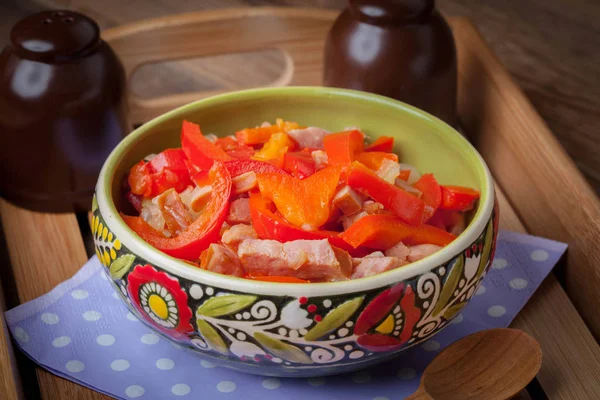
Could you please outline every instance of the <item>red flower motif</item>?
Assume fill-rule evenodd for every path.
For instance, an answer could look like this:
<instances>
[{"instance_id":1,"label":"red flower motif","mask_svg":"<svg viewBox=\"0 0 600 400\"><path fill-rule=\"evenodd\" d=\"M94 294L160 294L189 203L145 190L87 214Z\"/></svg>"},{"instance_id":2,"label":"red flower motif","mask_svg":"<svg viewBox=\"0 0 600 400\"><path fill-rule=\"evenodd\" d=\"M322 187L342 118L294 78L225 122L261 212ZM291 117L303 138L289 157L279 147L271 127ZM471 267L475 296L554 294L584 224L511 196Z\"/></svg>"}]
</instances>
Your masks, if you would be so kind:
<instances>
[{"instance_id":1,"label":"red flower motif","mask_svg":"<svg viewBox=\"0 0 600 400\"><path fill-rule=\"evenodd\" d=\"M354 332L358 336L357 343L362 347L370 351L379 352L394 350L403 346L411 337L413 329L421 316L421 311L415 304L415 295L410 285L403 289L405 284L401 283L384 291L367 305L356 321ZM403 315L403 320L401 330L398 321ZM394 309L399 306L400 311Z\"/></svg>"},{"instance_id":2,"label":"red flower motif","mask_svg":"<svg viewBox=\"0 0 600 400\"><path fill-rule=\"evenodd\" d=\"M187 295L181 288L178 281L163 272L159 272L150 265L137 265L128 277L128 292L134 306L142 317L162 332L178 339L186 339L193 330L193 326L189 322L193 315L187 303Z\"/></svg>"}]
</instances>

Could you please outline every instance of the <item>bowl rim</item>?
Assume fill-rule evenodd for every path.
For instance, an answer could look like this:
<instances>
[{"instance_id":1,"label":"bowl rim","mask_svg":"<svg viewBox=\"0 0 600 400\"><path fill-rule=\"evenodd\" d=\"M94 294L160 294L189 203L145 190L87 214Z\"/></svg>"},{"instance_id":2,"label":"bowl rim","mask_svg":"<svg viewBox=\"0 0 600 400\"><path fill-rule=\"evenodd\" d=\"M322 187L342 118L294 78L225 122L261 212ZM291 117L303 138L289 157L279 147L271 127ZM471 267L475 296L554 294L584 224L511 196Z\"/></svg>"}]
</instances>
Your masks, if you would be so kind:
<instances>
[{"instance_id":1,"label":"bowl rim","mask_svg":"<svg viewBox=\"0 0 600 400\"><path fill-rule=\"evenodd\" d=\"M486 227L491 216L494 205L494 183L490 172L484 160L471 143L452 127L439 119L421 110L407 104L384 96L353 90L324 87L302 86L289 86L285 87L249 89L225 93L196 101L182 106L160 115L131 132L115 147L106 160L101 170L96 188L96 195L99 211L108 227L126 248L138 257L174 275L194 282L244 293L281 296L324 296L358 292L389 286L428 272L444 264L460 254L477 239ZM250 280L203 270L159 251L147 243L127 226L120 216L112 199L112 182L120 156L155 126L172 117L192 109L223 104L236 100L278 95L291 96L319 97L359 99L397 108L400 112L407 112L430 122L450 136L455 143L466 148L477 161L484 175L484 186L481 191L480 204L471 222L464 231L450 244L432 255L403 267L368 277L344 281L302 284L296 283L279 283Z\"/></svg>"}]
</instances>

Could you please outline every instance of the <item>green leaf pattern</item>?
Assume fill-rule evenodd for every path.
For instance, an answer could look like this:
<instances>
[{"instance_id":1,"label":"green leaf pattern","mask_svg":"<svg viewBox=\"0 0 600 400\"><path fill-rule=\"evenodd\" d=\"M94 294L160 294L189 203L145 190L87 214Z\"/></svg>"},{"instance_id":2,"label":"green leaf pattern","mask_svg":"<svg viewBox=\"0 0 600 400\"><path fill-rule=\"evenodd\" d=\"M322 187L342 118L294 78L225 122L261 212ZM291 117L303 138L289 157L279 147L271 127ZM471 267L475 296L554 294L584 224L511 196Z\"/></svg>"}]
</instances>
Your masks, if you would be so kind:
<instances>
[{"instance_id":1,"label":"green leaf pattern","mask_svg":"<svg viewBox=\"0 0 600 400\"><path fill-rule=\"evenodd\" d=\"M293 345L285 343L277 338L271 337L264 333L260 332L255 332L254 337L260 344L263 348L272 354L282 359L292 362L303 364L312 364L311 358L300 349Z\"/></svg>"},{"instance_id":2,"label":"green leaf pattern","mask_svg":"<svg viewBox=\"0 0 600 400\"><path fill-rule=\"evenodd\" d=\"M458 286L461 278L463 274L464 265L465 261L464 259L464 255L460 255L456 260L450 272L449 272L445 283L435 306L432 313L434 315L439 315L446 306L452 297L454 292Z\"/></svg>"},{"instance_id":3,"label":"green leaf pattern","mask_svg":"<svg viewBox=\"0 0 600 400\"><path fill-rule=\"evenodd\" d=\"M213 297L207 300L199 307L196 312L198 316L214 317L218 317L233 314L253 304L257 300L257 296L245 295L235 295L226 295Z\"/></svg>"},{"instance_id":4,"label":"green leaf pattern","mask_svg":"<svg viewBox=\"0 0 600 400\"><path fill-rule=\"evenodd\" d=\"M356 311L360 306L364 300L364 296L360 296L346 302L329 312L322 321L317 324L305 334L304 339L308 341L314 341L343 325Z\"/></svg>"},{"instance_id":5,"label":"green leaf pattern","mask_svg":"<svg viewBox=\"0 0 600 400\"><path fill-rule=\"evenodd\" d=\"M135 260L135 256L132 254L126 254L119 257L112 262L109 269L110 274L113 279L117 280L123 278L125 274L129 271Z\"/></svg>"},{"instance_id":6,"label":"green leaf pattern","mask_svg":"<svg viewBox=\"0 0 600 400\"><path fill-rule=\"evenodd\" d=\"M198 329L199 331L210 348L222 354L228 354L228 348L226 344L222 338L216 330L207 322L201 319L198 319L197 322Z\"/></svg>"}]
</instances>

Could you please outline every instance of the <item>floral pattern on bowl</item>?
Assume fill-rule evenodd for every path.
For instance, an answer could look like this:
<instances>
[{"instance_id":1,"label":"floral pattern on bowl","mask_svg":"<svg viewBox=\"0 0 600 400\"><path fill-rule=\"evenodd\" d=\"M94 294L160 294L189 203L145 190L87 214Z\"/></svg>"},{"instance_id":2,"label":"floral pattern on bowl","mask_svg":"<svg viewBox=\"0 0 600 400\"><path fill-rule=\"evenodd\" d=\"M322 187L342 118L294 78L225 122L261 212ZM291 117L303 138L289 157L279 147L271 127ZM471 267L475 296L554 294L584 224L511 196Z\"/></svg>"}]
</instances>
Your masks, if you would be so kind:
<instances>
[{"instance_id":1,"label":"floral pattern on bowl","mask_svg":"<svg viewBox=\"0 0 600 400\"><path fill-rule=\"evenodd\" d=\"M460 312L472 297L490 266L493 258L498 227L498 208L496 204L487 224L476 240L453 259L429 271L383 288L331 296L312 297L308 295L296 297L241 293L222 287L216 287L176 276L156 265L151 264L128 249L110 230L94 201L91 227L97 255L116 289L132 312L148 325L183 347L228 366L247 372L281 376L314 376L355 370L383 360L436 334Z\"/></svg>"}]
</instances>

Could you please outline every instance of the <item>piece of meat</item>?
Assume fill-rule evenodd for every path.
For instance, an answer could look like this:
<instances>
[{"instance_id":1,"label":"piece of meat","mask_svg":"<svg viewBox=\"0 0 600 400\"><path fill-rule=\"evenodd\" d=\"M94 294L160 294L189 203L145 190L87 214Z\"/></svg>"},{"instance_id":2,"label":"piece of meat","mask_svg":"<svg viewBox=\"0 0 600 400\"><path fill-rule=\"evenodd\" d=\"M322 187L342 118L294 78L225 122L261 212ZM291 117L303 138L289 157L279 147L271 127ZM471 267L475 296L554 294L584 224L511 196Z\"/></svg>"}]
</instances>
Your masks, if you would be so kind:
<instances>
[{"instance_id":1,"label":"piece of meat","mask_svg":"<svg viewBox=\"0 0 600 400\"><path fill-rule=\"evenodd\" d=\"M240 198L233 201L230 206L230 210L226 220L229 224L250 223L251 221L251 217L249 203L249 198Z\"/></svg>"},{"instance_id":2,"label":"piece of meat","mask_svg":"<svg viewBox=\"0 0 600 400\"><path fill-rule=\"evenodd\" d=\"M307 127L309 128L291 130L287 132L298 144L300 148L323 149L323 139L329 132L321 128L315 127Z\"/></svg>"},{"instance_id":3,"label":"piece of meat","mask_svg":"<svg viewBox=\"0 0 600 400\"><path fill-rule=\"evenodd\" d=\"M162 214L169 232L173 235L177 235L187 228L194 220L193 216L188 208L182 201L178 193L172 187L154 198L153 201L159 208Z\"/></svg>"},{"instance_id":4,"label":"piece of meat","mask_svg":"<svg viewBox=\"0 0 600 400\"><path fill-rule=\"evenodd\" d=\"M409 246L410 252L407 257L407 260L411 262L417 261L422 259L440 250L442 247L436 245L428 244L420 244L422 245Z\"/></svg>"},{"instance_id":5,"label":"piece of meat","mask_svg":"<svg viewBox=\"0 0 600 400\"><path fill-rule=\"evenodd\" d=\"M358 193L348 186L346 185L337 191L332 200L333 205L338 207L345 215L350 215L357 212L361 210L363 202Z\"/></svg>"},{"instance_id":6,"label":"piece of meat","mask_svg":"<svg viewBox=\"0 0 600 400\"><path fill-rule=\"evenodd\" d=\"M252 171L247 172L232 178L232 190L234 194L240 194L251 190L257 187L257 183L256 172Z\"/></svg>"},{"instance_id":7,"label":"piece of meat","mask_svg":"<svg viewBox=\"0 0 600 400\"><path fill-rule=\"evenodd\" d=\"M216 244L211 244L208 249L201 254L200 263L201 268L209 271L227 275L241 277L245 276L245 271L236 253L232 250L224 246Z\"/></svg>"},{"instance_id":8,"label":"piece of meat","mask_svg":"<svg viewBox=\"0 0 600 400\"><path fill-rule=\"evenodd\" d=\"M312 158L315 162L316 169L319 170L327 166L328 162L328 158L327 153L323 150L316 150L311 152L311 156Z\"/></svg>"},{"instance_id":9,"label":"piece of meat","mask_svg":"<svg viewBox=\"0 0 600 400\"><path fill-rule=\"evenodd\" d=\"M343 275L347 277L351 275L353 270L353 260L349 253L342 249L338 248L334 246L331 246L337 259L340 264L340 269Z\"/></svg>"},{"instance_id":10,"label":"piece of meat","mask_svg":"<svg viewBox=\"0 0 600 400\"><path fill-rule=\"evenodd\" d=\"M238 224L233 226L228 229L222 234L221 241L228 246L233 248L237 248L240 242L246 239L258 239L258 236L253 227L249 225L243 224Z\"/></svg>"},{"instance_id":11,"label":"piece of meat","mask_svg":"<svg viewBox=\"0 0 600 400\"><path fill-rule=\"evenodd\" d=\"M351 278L354 279L375 275L380 273L398 268L409 263L405 260L401 260L395 257L363 257L360 261L354 268Z\"/></svg>"},{"instance_id":12,"label":"piece of meat","mask_svg":"<svg viewBox=\"0 0 600 400\"><path fill-rule=\"evenodd\" d=\"M209 185L205 186L197 186L193 188L189 185L184 191L179 194L181 200L192 212L197 213L201 211L210 199L212 192L212 187Z\"/></svg>"},{"instance_id":13,"label":"piece of meat","mask_svg":"<svg viewBox=\"0 0 600 400\"><path fill-rule=\"evenodd\" d=\"M361 218L368 215L370 215L363 211L359 211L359 212L346 216L342 216L340 219L342 223L344 230L347 230L350 226L356 222Z\"/></svg>"},{"instance_id":14,"label":"piece of meat","mask_svg":"<svg viewBox=\"0 0 600 400\"><path fill-rule=\"evenodd\" d=\"M375 201L369 200L368 200L363 203L363 210L368 214L381 214L385 212L385 207L380 203Z\"/></svg>"},{"instance_id":15,"label":"piece of meat","mask_svg":"<svg viewBox=\"0 0 600 400\"><path fill-rule=\"evenodd\" d=\"M327 240L299 240L283 243L272 240L265 240L247 239L240 243L238 249L238 255L244 267L249 275L262 276L291 276L311 281L328 281L347 280L347 265L344 270L338 260L332 247Z\"/></svg>"},{"instance_id":16,"label":"piece of meat","mask_svg":"<svg viewBox=\"0 0 600 400\"><path fill-rule=\"evenodd\" d=\"M410 248L403 244L405 243L399 242L397 244L385 250L385 255L391 257L395 257L401 260L406 260L409 254L410 254Z\"/></svg>"}]
</instances>

